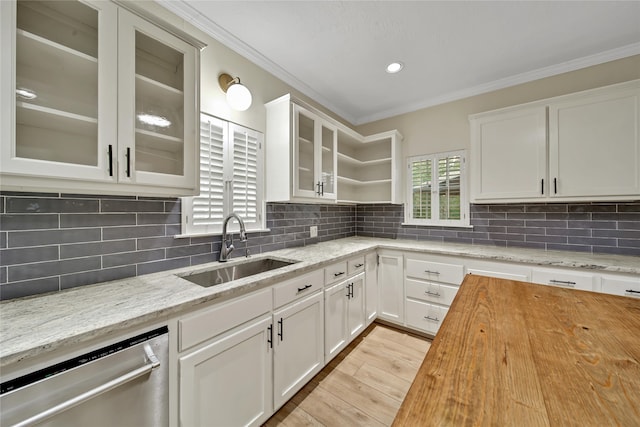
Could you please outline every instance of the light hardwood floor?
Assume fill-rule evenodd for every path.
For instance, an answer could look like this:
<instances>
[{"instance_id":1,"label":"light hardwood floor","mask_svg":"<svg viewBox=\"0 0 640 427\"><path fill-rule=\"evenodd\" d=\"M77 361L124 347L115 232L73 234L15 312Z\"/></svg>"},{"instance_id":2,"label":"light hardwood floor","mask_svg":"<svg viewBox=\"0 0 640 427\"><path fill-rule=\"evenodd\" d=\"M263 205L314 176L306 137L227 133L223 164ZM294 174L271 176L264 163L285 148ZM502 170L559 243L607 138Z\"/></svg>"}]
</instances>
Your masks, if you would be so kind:
<instances>
[{"instance_id":1,"label":"light hardwood floor","mask_svg":"<svg viewBox=\"0 0 640 427\"><path fill-rule=\"evenodd\" d=\"M338 355L297 394L265 423L264 427L285 426L390 426L423 360L430 345L430 340L374 322L371 326Z\"/></svg>"}]
</instances>

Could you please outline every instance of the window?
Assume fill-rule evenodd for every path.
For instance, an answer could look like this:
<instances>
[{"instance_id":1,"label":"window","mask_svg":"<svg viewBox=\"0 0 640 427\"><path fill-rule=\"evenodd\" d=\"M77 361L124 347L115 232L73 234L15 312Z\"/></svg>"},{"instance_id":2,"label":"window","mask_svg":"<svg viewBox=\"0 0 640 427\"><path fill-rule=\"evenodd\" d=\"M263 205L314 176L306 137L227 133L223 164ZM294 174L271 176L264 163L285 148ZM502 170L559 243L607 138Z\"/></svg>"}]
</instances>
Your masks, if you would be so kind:
<instances>
[{"instance_id":1,"label":"window","mask_svg":"<svg viewBox=\"0 0 640 427\"><path fill-rule=\"evenodd\" d=\"M184 198L182 216L183 234L217 234L222 232L222 224L225 217L232 212L237 213L244 221L247 231L264 230L263 173L263 135L259 132L203 114L201 114L200 129L200 196ZM229 224L231 230L238 230L237 222L233 221Z\"/></svg>"},{"instance_id":2,"label":"window","mask_svg":"<svg viewBox=\"0 0 640 427\"><path fill-rule=\"evenodd\" d=\"M405 223L417 225L469 226L467 194L466 190L465 157L464 150L430 155L416 156L408 158L407 201L405 212Z\"/></svg>"}]
</instances>

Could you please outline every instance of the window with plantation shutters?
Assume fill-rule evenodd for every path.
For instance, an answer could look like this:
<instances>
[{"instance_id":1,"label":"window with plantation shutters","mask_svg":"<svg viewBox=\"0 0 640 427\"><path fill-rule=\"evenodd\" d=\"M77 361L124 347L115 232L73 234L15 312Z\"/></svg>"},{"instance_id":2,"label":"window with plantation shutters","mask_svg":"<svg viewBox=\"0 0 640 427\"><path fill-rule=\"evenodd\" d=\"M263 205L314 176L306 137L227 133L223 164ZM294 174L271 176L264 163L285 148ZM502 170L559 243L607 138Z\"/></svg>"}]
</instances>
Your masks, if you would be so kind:
<instances>
[{"instance_id":1,"label":"window with plantation shutters","mask_svg":"<svg viewBox=\"0 0 640 427\"><path fill-rule=\"evenodd\" d=\"M237 213L243 220L248 231L264 229L264 210L262 182L263 160L262 151L263 137L262 133L201 113L200 130L200 194L195 197L184 198L182 214L183 234L212 234L221 233L224 218L232 212ZM237 230L237 223L233 220L230 224L230 230Z\"/></svg>"},{"instance_id":2,"label":"window with plantation shutters","mask_svg":"<svg viewBox=\"0 0 640 427\"><path fill-rule=\"evenodd\" d=\"M416 156L408 158L407 187L407 205L405 211L405 223L419 225L469 226L465 170L465 155L464 150L430 155Z\"/></svg>"}]
</instances>

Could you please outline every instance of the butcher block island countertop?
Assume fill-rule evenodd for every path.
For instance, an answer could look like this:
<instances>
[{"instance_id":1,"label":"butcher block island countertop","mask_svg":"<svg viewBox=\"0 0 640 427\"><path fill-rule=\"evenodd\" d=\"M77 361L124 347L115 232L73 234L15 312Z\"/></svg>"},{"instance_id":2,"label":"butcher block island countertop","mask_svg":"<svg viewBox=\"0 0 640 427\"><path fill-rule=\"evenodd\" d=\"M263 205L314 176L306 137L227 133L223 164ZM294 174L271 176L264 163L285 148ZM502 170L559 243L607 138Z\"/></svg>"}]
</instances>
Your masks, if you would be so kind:
<instances>
[{"instance_id":1,"label":"butcher block island countertop","mask_svg":"<svg viewBox=\"0 0 640 427\"><path fill-rule=\"evenodd\" d=\"M640 300L636 299L472 275L467 275L394 421L394 426L570 426L640 425Z\"/></svg>"}]
</instances>

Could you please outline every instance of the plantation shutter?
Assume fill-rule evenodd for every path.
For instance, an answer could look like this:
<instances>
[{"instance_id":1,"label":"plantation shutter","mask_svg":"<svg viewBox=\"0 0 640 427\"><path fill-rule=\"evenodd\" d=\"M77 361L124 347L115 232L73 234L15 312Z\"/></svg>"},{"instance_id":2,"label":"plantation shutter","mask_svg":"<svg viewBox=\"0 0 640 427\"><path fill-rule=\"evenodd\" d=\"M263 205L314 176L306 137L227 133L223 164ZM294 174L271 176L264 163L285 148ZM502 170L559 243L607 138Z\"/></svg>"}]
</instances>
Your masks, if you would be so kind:
<instances>
[{"instance_id":1,"label":"plantation shutter","mask_svg":"<svg viewBox=\"0 0 640 427\"><path fill-rule=\"evenodd\" d=\"M418 158L410 162L410 170L412 190L412 213L414 219L431 219L431 208L432 168L432 159L428 158Z\"/></svg>"},{"instance_id":2,"label":"plantation shutter","mask_svg":"<svg viewBox=\"0 0 640 427\"><path fill-rule=\"evenodd\" d=\"M461 217L461 206L460 202L461 196L461 156L448 156L438 159L439 205L439 219L444 220L459 220Z\"/></svg>"},{"instance_id":3,"label":"plantation shutter","mask_svg":"<svg viewBox=\"0 0 640 427\"><path fill-rule=\"evenodd\" d=\"M248 228L261 224L262 206L262 200L260 196L262 192L262 149L263 137L261 133L230 123L229 128L232 144L232 161L230 162L232 169L231 173L232 179L231 187L232 191L231 200L231 210L241 216Z\"/></svg>"}]
</instances>

